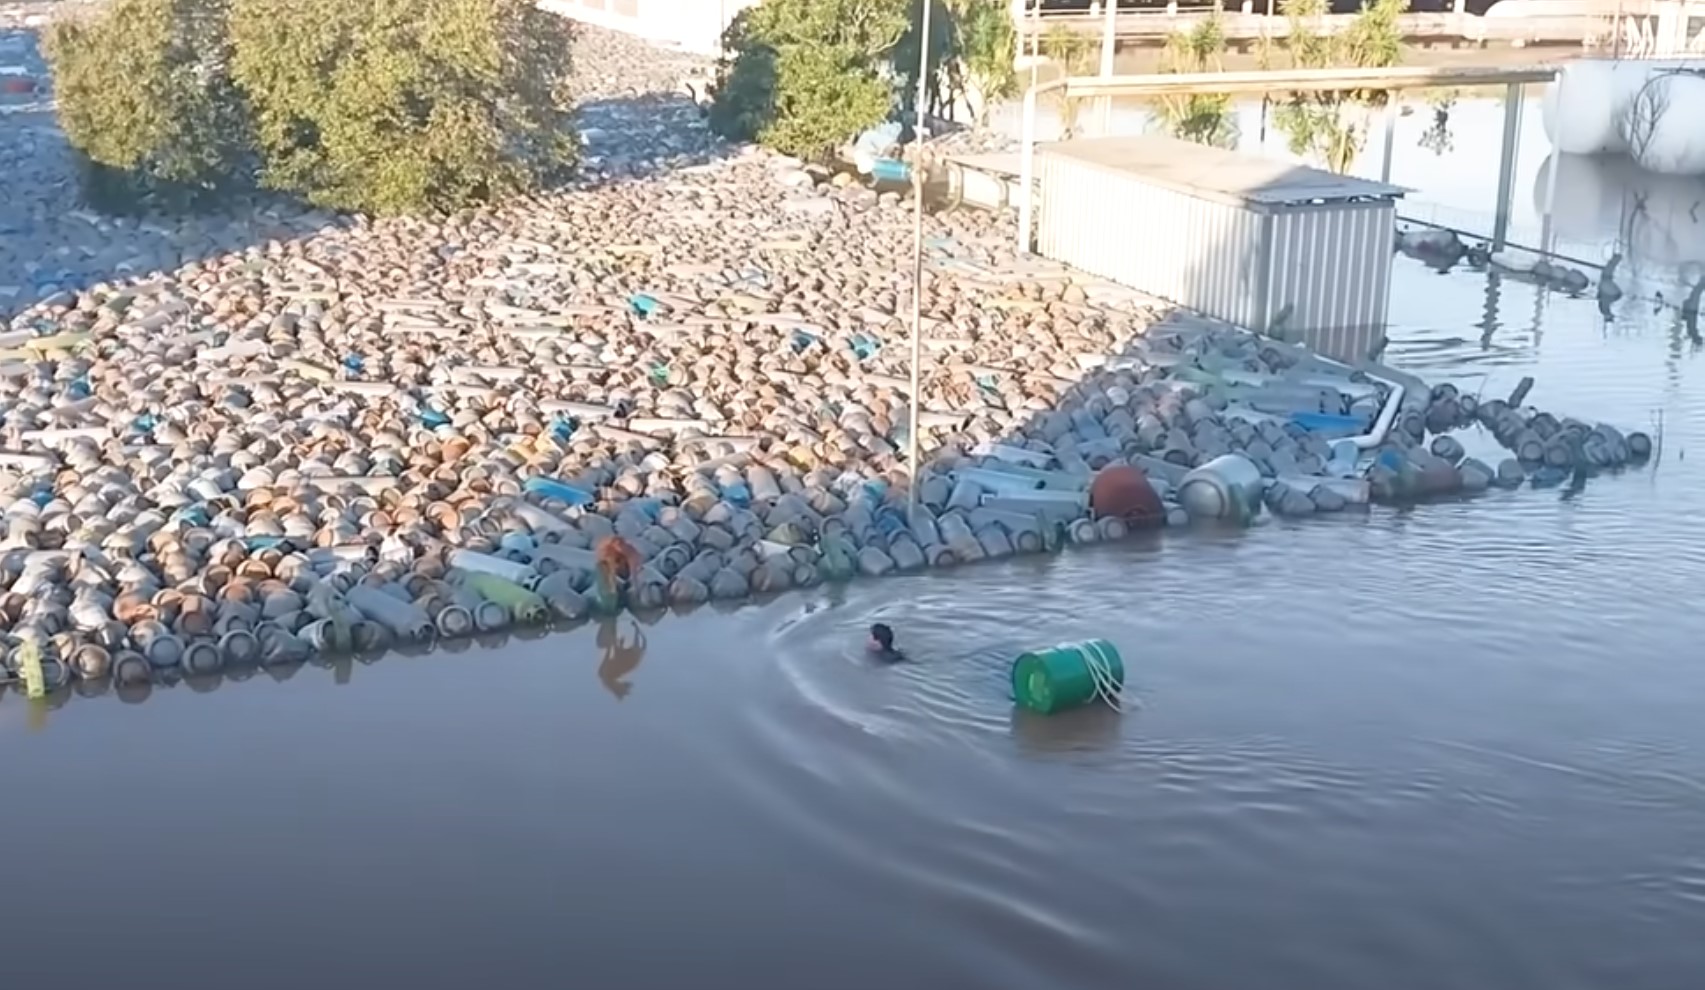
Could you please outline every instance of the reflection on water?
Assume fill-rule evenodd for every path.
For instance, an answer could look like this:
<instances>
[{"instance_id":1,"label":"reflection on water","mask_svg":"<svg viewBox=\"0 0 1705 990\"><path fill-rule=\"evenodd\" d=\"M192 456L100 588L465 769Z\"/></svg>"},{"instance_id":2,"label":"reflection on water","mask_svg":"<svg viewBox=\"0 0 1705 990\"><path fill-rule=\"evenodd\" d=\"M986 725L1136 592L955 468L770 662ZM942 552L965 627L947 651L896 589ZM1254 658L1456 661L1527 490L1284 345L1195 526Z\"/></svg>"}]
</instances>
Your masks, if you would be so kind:
<instances>
[{"instance_id":1,"label":"reflection on water","mask_svg":"<svg viewBox=\"0 0 1705 990\"><path fill-rule=\"evenodd\" d=\"M1554 219L1558 235L1571 243L1596 245L1598 258L1618 252L1624 255L1623 276L1644 297L1697 282L1705 273L1705 178L1661 175L1640 170L1627 156L1595 157L1572 155L1549 155L1542 164L1533 186L1535 210L1543 208L1552 169L1557 168Z\"/></svg>"},{"instance_id":2,"label":"reflection on water","mask_svg":"<svg viewBox=\"0 0 1705 990\"><path fill-rule=\"evenodd\" d=\"M1451 111L1456 102L1455 95L1448 94L1428 102L1427 111L1430 115L1430 121L1416 142L1417 146L1442 157L1455 149L1450 125Z\"/></svg>"},{"instance_id":3,"label":"reflection on water","mask_svg":"<svg viewBox=\"0 0 1705 990\"><path fill-rule=\"evenodd\" d=\"M628 679L642 662L646 646L645 636L637 620L631 619L631 634L624 639L620 626L620 620L612 618L600 621L597 632L597 643L603 654L598 669L598 677L605 689L619 701L625 699L633 689Z\"/></svg>"},{"instance_id":4,"label":"reflection on water","mask_svg":"<svg viewBox=\"0 0 1705 990\"><path fill-rule=\"evenodd\" d=\"M640 624L631 618L553 634L153 689L144 705L81 699L50 711L0 696L0 773L13 852L0 898L19 982L72 987L124 982L262 987L363 983L429 988L560 983L566 971L597 987L788 986L839 988L1394 990L1681 990L1705 973L1705 719L1701 721L1704 557L1693 510L1705 469L1689 449L1705 439L1700 356L1677 335L1674 311L1623 304L1607 322L1594 304L1483 273L1438 273L1398 258L1387 359L1484 397L1505 395L1526 374L1542 408L1657 432L1663 448L1653 468L1593 480L1577 493L1526 489L1467 500L1220 533L1168 534L1085 551L841 587ZM1012 710L1006 664L1021 649L1089 635L1117 642L1129 668L1134 710L1035 720ZM894 625L914 663L878 666L861 649L870 621Z\"/></svg>"}]
</instances>

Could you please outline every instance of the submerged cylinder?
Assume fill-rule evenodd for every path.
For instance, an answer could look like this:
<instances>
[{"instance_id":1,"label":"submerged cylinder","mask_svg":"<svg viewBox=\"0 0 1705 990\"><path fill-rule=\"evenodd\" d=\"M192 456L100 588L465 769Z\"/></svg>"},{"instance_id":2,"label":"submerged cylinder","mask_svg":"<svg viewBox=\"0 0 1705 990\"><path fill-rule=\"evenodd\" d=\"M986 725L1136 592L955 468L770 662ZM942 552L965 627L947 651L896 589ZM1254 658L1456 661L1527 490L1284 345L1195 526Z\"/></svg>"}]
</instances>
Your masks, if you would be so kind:
<instances>
[{"instance_id":1,"label":"submerged cylinder","mask_svg":"<svg viewBox=\"0 0 1705 990\"><path fill-rule=\"evenodd\" d=\"M1227 453L1187 473L1178 488L1178 501L1192 519L1214 519L1247 524L1259 513L1265 483L1260 470L1252 460L1240 454Z\"/></svg>"},{"instance_id":2,"label":"submerged cylinder","mask_svg":"<svg viewBox=\"0 0 1705 990\"><path fill-rule=\"evenodd\" d=\"M1015 700L1021 707L1042 714L1052 714L1085 705L1102 696L1104 689L1114 695L1121 691L1125 680L1125 669L1117 648L1107 640L1093 639L1021 654L1014 662L1011 669L1012 689Z\"/></svg>"}]
</instances>

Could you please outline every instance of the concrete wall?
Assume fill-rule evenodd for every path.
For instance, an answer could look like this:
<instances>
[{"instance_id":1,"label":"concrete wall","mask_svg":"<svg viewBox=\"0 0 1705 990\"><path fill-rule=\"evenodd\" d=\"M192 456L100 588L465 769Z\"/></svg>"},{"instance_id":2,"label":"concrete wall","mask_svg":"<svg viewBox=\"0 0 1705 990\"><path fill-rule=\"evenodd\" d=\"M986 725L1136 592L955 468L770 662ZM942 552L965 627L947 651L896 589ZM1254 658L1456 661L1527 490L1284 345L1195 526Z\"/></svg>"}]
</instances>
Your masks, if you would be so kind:
<instances>
[{"instance_id":1,"label":"concrete wall","mask_svg":"<svg viewBox=\"0 0 1705 990\"><path fill-rule=\"evenodd\" d=\"M540 7L567 17L631 33L658 43L702 54L717 54L721 32L738 12L755 4L758 0L539 0Z\"/></svg>"}]
</instances>

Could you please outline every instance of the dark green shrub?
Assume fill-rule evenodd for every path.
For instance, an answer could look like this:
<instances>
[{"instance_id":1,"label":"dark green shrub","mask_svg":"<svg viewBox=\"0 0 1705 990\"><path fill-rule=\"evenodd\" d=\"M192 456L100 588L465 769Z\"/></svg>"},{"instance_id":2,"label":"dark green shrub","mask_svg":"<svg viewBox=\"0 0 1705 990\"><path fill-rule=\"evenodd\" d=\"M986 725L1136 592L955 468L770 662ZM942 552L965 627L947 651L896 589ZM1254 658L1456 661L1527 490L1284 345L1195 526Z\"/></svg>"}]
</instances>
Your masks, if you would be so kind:
<instances>
[{"instance_id":1,"label":"dark green shrub","mask_svg":"<svg viewBox=\"0 0 1705 990\"><path fill-rule=\"evenodd\" d=\"M233 76L248 100L264 164L263 183L326 207L380 213L443 210L533 189L566 174L578 158L566 100L570 23L523 0L232 0Z\"/></svg>"},{"instance_id":2,"label":"dark green shrub","mask_svg":"<svg viewBox=\"0 0 1705 990\"><path fill-rule=\"evenodd\" d=\"M326 207L377 213L448 209L529 190L563 175L578 159L566 92L570 23L523 0L117 0L95 17L58 22L48 31L47 48L56 74L61 123L84 161L85 189L106 208L154 200L169 206L260 183Z\"/></svg>"},{"instance_id":3,"label":"dark green shrub","mask_svg":"<svg viewBox=\"0 0 1705 990\"><path fill-rule=\"evenodd\" d=\"M116 0L95 15L55 21L45 33L45 49L55 76L61 126L82 159L85 193L100 208L124 211L150 205L189 206L234 185L243 184L251 165L244 107L225 70L229 55L223 34L226 0Z\"/></svg>"},{"instance_id":4,"label":"dark green shrub","mask_svg":"<svg viewBox=\"0 0 1705 990\"><path fill-rule=\"evenodd\" d=\"M764 0L737 18L723 39L727 56L719 72L711 114L711 125L720 133L735 140L754 140L774 150L812 160L827 158L844 142L886 118L895 100L892 53L910 28L912 0Z\"/></svg>"},{"instance_id":5,"label":"dark green shrub","mask_svg":"<svg viewBox=\"0 0 1705 990\"><path fill-rule=\"evenodd\" d=\"M757 136L768 147L809 160L822 160L832 155L844 142L888 117L893 101L892 87L887 81L860 71L859 56L847 49L822 46L794 46L781 53L776 62L776 112Z\"/></svg>"}]
</instances>

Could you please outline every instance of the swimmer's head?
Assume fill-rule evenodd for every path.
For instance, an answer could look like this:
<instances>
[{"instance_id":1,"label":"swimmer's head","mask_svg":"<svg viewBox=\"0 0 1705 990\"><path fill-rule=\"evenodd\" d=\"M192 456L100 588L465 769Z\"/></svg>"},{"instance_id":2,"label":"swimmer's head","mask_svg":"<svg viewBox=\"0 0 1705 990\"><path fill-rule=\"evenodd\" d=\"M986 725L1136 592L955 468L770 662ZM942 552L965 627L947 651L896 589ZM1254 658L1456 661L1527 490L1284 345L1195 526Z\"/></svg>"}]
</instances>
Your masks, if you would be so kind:
<instances>
[{"instance_id":1,"label":"swimmer's head","mask_svg":"<svg viewBox=\"0 0 1705 990\"><path fill-rule=\"evenodd\" d=\"M869 630L869 647L872 652L893 653L893 633L890 627L882 623L874 623Z\"/></svg>"}]
</instances>

